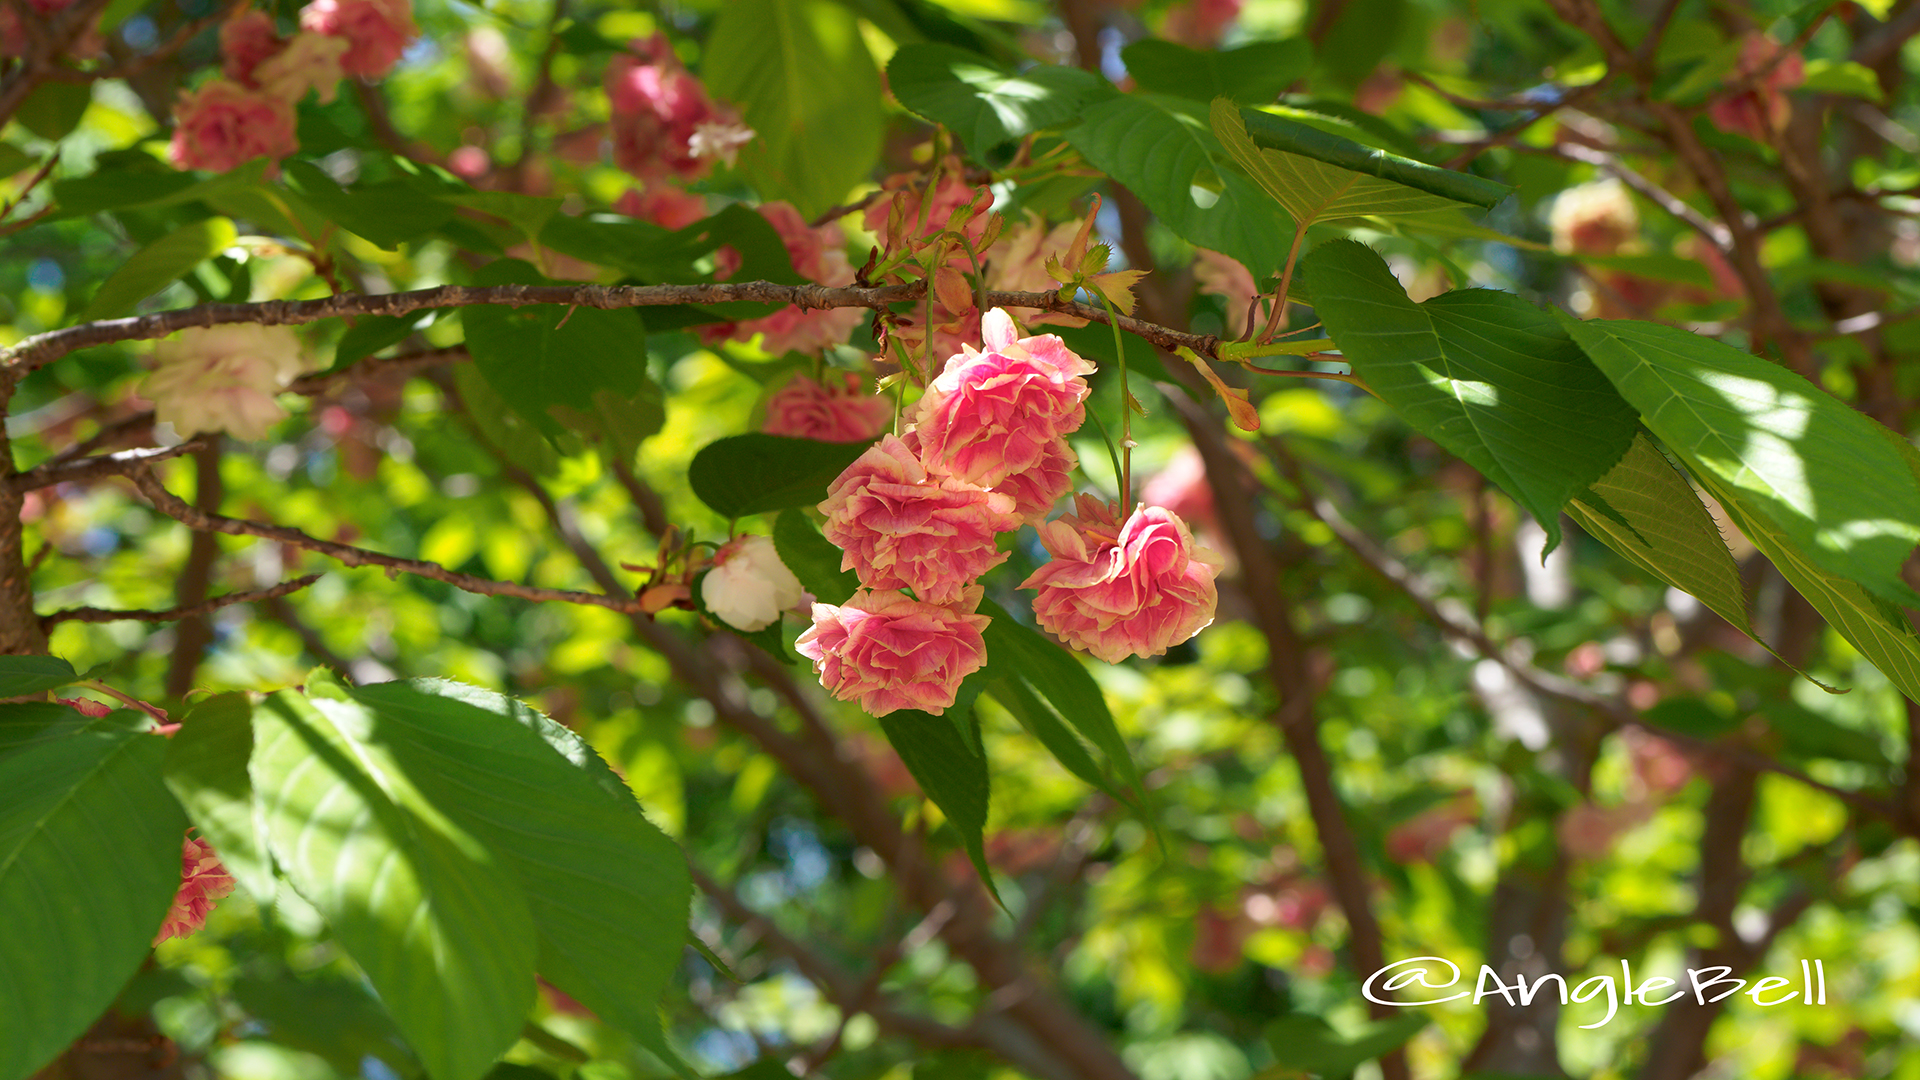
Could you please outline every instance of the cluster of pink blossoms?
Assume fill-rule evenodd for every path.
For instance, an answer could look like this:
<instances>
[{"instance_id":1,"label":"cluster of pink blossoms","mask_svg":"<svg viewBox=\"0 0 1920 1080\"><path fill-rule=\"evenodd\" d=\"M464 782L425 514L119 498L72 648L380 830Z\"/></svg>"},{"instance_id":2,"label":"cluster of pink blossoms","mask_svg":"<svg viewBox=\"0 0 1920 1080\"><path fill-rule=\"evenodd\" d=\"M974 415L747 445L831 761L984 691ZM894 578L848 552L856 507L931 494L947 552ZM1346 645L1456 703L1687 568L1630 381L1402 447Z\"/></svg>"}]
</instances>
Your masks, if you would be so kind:
<instances>
[{"instance_id":1,"label":"cluster of pink blossoms","mask_svg":"<svg viewBox=\"0 0 1920 1080\"><path fill-rule=\"evenodd\" d=\"M755 134L742 124L736 111L709 98L700 81L683 67L665 36L657 34L652 40L634 40L631 52L615 58L606 70L605 85L612 111L611 125L614 159L621 168L643 179L697 179L705 174L715 159L731 165L739 151Z\"/></svg>"},{"instance_id":2,"label":"cluster of pink blossoms","mask_svg":"<svg viewBox=\"0 0 1920 1080\"><path fill-rule=\"evenodd\" d=\"M769 398L762 431L767 434L840 443L866 442L883 432L892 420L892 407L887 398L866 391L865 380L853 372L840 372L838 377L824 385L804 375L798 375L785 384Z\"/></svg>"},{"instance_id":3,"label":"cluster of pink blossoms","mask_svg":"<svg viewBox=\"0 0 1920 1080\"><path fill-rule=\"evenodd\" d=\"M178 168L226 171L257 157L282 158L297 150L295 105L311 90L324 102L332 101L341 77L377 78L389 71L419 31L412 17L411 0L313 0L300 11L298 33L283 39L272 15L248 8L231 17L221 28L222 75L181 94L174 111L175 128L169 150L169 158Z\"/></svg>"},{"instance_id":4,"label":"cluster of pink blossoms","mask_svg":"<svg viewBox=\"0 0 1920 1080\"><path fill-rule=\"evenodd\" d=\"M886 435L837 477L820 509L826 516L825 536L843 551L842 569L854 571L862 585L844 605L814 604L812 626L800 636L796 649L813 660L824 686L840 700L857 700L874 716L909 707L937 714L954 703L960 681L986 664L979 577L1008 558L996 545L997 535L1035 523L1053 559L1021 585L1040 590L1034 608L1041 627L1108 661L1160 654L1211 622L1219 558L1194 546L1185 525L1162 508L1142 506L1121 525L1112 510L1082 495L1078 515L1040 524L1071 487L1076 459L1065 438L1083 423L1092 365L1053 335L1021 337L1010 316L995 308L981 322L984 351L963 346L924 393L905 436Z\"/></svg>"},{"instance_id":5,"label":"cluster of pink blossoms","mask_svg":"<svg viewBox=\"0 0 1920 1080\"><path fill-rule=\"evenodd\" d=\"M711 345L723 340L747 341L760 334L762 351L777 357L793 351L817 355L828 346L844 343L853 329L867 316L864 309L852 307L804 310L792 304L768 316L736 323L720 323L699 328L701 341ZM815 229L789 202L777 201L760 205L757 210L779 233L794 271L816 284L837 287L853 284L856 274L846 255L844 235L837 224L829 223ZM716 281L725 281L739 268L739 255L728 246L717 253Z\"/></svg>"}]
</instances>

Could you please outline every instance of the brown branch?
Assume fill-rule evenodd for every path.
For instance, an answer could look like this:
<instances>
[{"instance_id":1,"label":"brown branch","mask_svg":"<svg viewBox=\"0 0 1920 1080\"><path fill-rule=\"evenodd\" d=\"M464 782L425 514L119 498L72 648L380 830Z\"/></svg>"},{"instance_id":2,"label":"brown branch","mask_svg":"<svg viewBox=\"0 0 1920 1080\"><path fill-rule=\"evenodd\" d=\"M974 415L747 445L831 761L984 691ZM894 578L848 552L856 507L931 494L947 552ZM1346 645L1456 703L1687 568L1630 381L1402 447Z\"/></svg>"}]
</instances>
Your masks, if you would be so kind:
<instances>
[{"instance_id":1,"label":"brown branch","mask_svg":"<svg viewBox=\"0 0 1920 1080\"><path fill-rule=\"evenodd\" d=\"M129 475L154 463L195 452L209 445L202 440L194 440L171 447L153 447L128 450L105 455L44 463L14 476L7 482L17 491L23 492L71 482L83 482L113 476Z\"/></svg>"},{"instance_id":2,"label":"brown branch","mask_svg":"<svg viewBox=\"0 0 1920 1080\"><path fill-rule=\"evenodd\" d=\"M614 310L635 307L744 301L794 305L804 310L849 307L880 308L921 298L925 282L871 287L797 286L763 282L636 286L449 286L387 294L345 293L315 300L206 305L134 317L88 323L36 335L0 352L0 381L14 381L76 350L110 343L161 338L183 329L227 324L294 325L347 316L405 314L426 309L486 305L523 306L544 304ZM1169 351L1183 345L1209 357L1217 357L1217 337L1185 333L1123 315L1110 316L1103 308L1073 301L1062 301L1055 292L986 292L989 305L1064 313L1103 324L1113 324Z\"/></svg>"},{"instance_id":3,"label":"brown branch","mask_svg":"<svg viewBox=\"0 0 1920 1080\"><path fill-rule=\"evenodd\" d=\"M270 539L331 557L349 567L374 566L384 567L391 577L399 572L443 582L479 595L511 597L534 601L551 601L601 607L624 613L639 613L636 601L628 598L497 581L454 571L434 562L391 556L335 542L321 540L290 527L228 517L193 508L167 490L150 471L134 474L132 480L161 513L197 530Z\"/></svg>"},{"instance_id":4,"label":"brown branch","mask_svg":"<svg viewBox=\"0 0 1920 1080\"><path fill-rule=\"evenodd\" d=\"M70 54L73 46L112 0L79 0L51 17L27 10L25 4L16 4L17 19L23 24L29 39L27 54L10 74L0 81L0 125L4 125L40 84L59 68L59 61Z\"/></svg>"},{"instance_id":5,"label":"brown branch","mask_svg":"<svg viewBox=\"0 0 1920 1080\"><path fill-rule=\"evenodd\" d=\"M205 615L223 608L240 604L273 601L310 586L321 577L323 573L313 573L265 588L230 593L191 604L163 610L123 610L86 607L67 609L38 616L44 630L63 622L104 623L118 621L169 622Z\"/></svg>"},{"instance_id":6,"label":"brown branch","mask_svg":"<svg viewBox=\"0 0 1920 1080\"><path fill-rule=\"evenodd\" d=\"M194 677L206 648L215 640L211 622L202 614L183 616L175 630L175 641L169 657L163 686L170 697L183 698L192 690ZM220 549L216 536L210 532L195 532L191 537L189 551L176 583L176 599L183 610L195 608L207 599ZM225 500L225 490L220 468L220 436L215 436L194 454L195 476L195 508L205 512L217 512Z\"/></svg>"}]
</instances>

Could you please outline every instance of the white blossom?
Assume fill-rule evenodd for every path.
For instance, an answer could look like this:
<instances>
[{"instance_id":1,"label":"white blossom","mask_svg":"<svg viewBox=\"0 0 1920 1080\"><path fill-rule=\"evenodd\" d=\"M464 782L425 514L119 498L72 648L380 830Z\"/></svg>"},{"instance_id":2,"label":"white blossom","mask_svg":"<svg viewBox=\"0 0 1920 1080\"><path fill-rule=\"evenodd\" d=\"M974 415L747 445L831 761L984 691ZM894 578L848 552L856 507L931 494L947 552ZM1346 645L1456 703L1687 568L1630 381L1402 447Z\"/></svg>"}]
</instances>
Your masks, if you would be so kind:
<instances>
[{"instance_id":1,"label":"white blossom","mask_svg":"<svg viewBox=\"0 0 1920 1080\"><path fill-rule=\"evenodd\" d=\"M190 328L154 347L155 370L143 383L141 394L154 402L156 419L171 423L182 436L222 430L242 440L260 440L287 414L276 401L276 395L305 369L299 340L290 328L238 324L205 328Z\"/></svg>"},{"instance_id":2,"label":"white blossom","mask_svg":"<svg viewBox=\"0 0 1920 1080\"><path fill-rule=\"evenodd\" d=\"M803 591L799 581L781 561L771 540L763 536L742 536L721 547L710 570L702 583L702 599L708 610L730 626L749 633L776 623L782 611L801 603Z\"/></svg>"}]
</instances>

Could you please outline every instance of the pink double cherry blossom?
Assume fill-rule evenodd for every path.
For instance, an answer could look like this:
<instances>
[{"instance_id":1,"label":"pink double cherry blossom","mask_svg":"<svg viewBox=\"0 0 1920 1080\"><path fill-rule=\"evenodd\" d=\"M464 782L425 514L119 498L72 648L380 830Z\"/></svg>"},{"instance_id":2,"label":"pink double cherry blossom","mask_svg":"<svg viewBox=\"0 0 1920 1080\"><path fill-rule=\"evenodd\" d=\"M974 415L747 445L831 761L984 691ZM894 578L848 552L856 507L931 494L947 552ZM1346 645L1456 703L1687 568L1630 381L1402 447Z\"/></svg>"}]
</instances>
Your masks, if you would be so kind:
<instances>
[{"instance_id":1,"label":"pink double cherry blossom","mask_svg":"<svg viewBox=\"0 0 1920 1080\"><path fill-rule=\"evenodd\" d=\"M985 590L974 584L956 604L932 604L895 592L860 589L843 605L814 604L812 625L796 642L797 651L813 660L823 686L839 700L857 701L872 715L883 716L900 709L917 709L937 715L953 704L960 682L987 663L983 632L990 618L974 612Z\"/></svg>"},{"instance_id":2,"label":"pink double cherry blossom","mask_svg":"<svg viewBox=\"0 0 1920 1080\"><path fill-rule=\"evenodd\" d=\"M1214 581L1223 563L1218 555L1195 544L1185 523L1165 509L1141 504L1122 524L1112 508L1082 494L1078 513L1039 526L1041 543L1053 557L1019 586L1039 590L1033 607L1039 625L1072 646L1113 664L1129 656L1155 656L1195 635L1213 620L1218 600Z\"/></svg>"}]
</instances>

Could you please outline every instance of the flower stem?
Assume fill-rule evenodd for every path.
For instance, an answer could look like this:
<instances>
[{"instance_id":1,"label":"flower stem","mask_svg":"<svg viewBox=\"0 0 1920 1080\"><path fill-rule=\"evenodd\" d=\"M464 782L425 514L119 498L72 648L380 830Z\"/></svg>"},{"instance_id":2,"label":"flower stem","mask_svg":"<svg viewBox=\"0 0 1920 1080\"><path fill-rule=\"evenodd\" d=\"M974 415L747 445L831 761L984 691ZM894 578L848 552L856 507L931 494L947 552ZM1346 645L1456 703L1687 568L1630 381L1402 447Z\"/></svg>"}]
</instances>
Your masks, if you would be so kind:
<instances>
[{"instance_id":1,"label":"flower stem","mask_svg":"<svg viewBox=\"0 0 1920 1080\"><path fill-rule=\"evenodd\" d=\"M1129 389L1123 337L1111 303L1102 290L1095 288L1094 293L1099 297L1109 316L1109 324L1113 332L1118 362L1122 412L1121 462L1118 470L1121 490L1121 509L1123 514L1130 514L1132 509L1130 476L1131 450L1134 444L1131 438L1131 421L1134 405Z\"/></svg>"}]
</instances>

